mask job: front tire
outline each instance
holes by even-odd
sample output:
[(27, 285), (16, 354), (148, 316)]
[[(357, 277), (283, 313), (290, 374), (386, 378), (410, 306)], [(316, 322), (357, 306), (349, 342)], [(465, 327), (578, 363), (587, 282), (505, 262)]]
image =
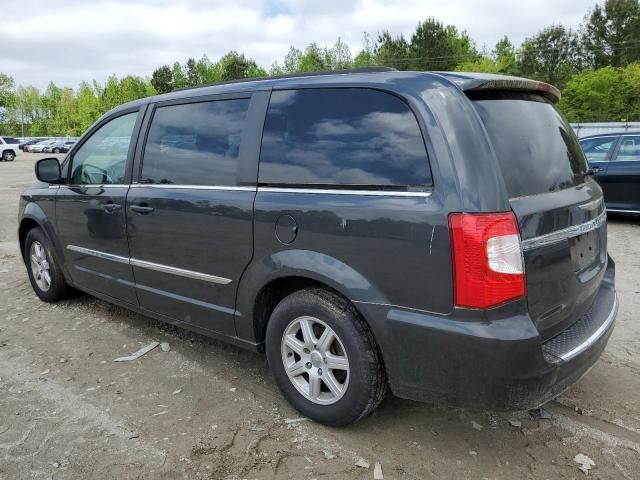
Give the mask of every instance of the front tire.
[(334, 293), (320, 288), (300, 290), (288, 296), (276, 306), (267, 325), (266, 340), (266, 354), (276, 383), (287, 400), (302, 414), (325, 425), (343, 426), (357, 421), (373, 411), (383, 399), (387, 389), (386, 375), (378, 346), (368, 326), (350, 302)]
[(52, 247), (48, 239), (44, 233), (40, 228), (33, 228), (28, 233), (25, 241), (23, 254), (29, 277), (30, 282), (34, 291), (40, 299), (46, 302), (56, 302), (69, 296), (71, 289), (66, 282), (59, 266), (52, 253)]
[(11, 151), (4, 151), (2, 156), (2, 160), (9, 162), (13, 161), (15, 158), (15, 153)]

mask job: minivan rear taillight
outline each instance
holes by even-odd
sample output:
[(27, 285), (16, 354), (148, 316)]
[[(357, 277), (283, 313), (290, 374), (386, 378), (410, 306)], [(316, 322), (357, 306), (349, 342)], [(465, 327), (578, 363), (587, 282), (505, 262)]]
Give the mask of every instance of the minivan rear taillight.
[(448, 217), (451, 234), (455, 285), (455, 306), (475, 308), (490, 308), (525, 295), (525, 276), (519, 231), (516, 219), (512, 212), (501, 213), (479, 214), (453, 213)]

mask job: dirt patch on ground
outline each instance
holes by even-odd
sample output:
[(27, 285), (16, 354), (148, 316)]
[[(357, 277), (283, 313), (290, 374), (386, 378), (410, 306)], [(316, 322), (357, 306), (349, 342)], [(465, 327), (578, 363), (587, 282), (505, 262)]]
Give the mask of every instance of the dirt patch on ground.
[[(637, 479), (640, 462), (640, 291), (640, 219), (614, 218), (609, 221), (610, 252), (616, 261), (620, 310), (616, 329), (604, 355), (587, 376), (546, 408), (554, 414), (551, 420), (530, 420), (526, 412), (496, 413), (435, 407), (388, 397), (376, 414), (350, 428), (332, 429), (307, 421), (291, 421), (300, 417), (278, 394), (263, 357), (154, 321), (84, 295), (56, 305), (42, 304), (31, 290), (19, 253), (16, 237), (17, 203), (20, 191), (32, 181), (35, 154), (23, 154), (13, 163), (0, 163), (0, 479), (125, 479), (153, 478), (252, 479), (373, 478), (374, 462), (381, 462), (384, 478), (582, 478), (574, 457), (581, 452), (596, 462), (589, 475), (605, 479)], [(170, 352), (157, 348), (135, 362), (115, 363), (113, 359), (126, 355), (153, 340), (170, 343)], [(355, 466), (362, 457), (371, 468)]]

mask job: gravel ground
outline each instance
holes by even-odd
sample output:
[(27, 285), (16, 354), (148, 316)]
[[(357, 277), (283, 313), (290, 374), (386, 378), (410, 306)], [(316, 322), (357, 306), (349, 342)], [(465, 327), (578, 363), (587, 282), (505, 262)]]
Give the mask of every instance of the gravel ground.
[[(308, 421), (286, 422), (300, 416), (282, 399), (272, 381), (263, 357), (157, 322), (87, 296), (52, 305), (39, 302), (29, 285), (17, 244), (17, 204), (20, 191), (33, 180), (33, 162), (42, 155), (22, 154), (12, 163), (0, 163), (0, 479), (177, 479), (181, 478), (242, 479), (372, 479), (375, 462), (380, 462), (385, 479), (462, 478), (584, 478), (573, 457), (583, 453), (596, 463), (589, 475), (601, 479), (640, 479), (640, 324), (636, 318), (640, 307), (640, 219), (615, 217), (609, 220), (609, 249), (617, 264), (617, 282), (620, 306), (616, 329), (605, 353), (595, 367), (569, 391), (545, 407), (553, 414), (552, 420), (530, 420), (526, 412), (496, 413), (435, 407), (388, 397), (373, 416), (349, 428), (331, 429)], [(135, 362), (113, 363), (114, 358), (125, 355), (154, 340), (171, 344), (168, 353), (158, 348)], [(369, 469), (355, 465), (360, 458), (371, 464)]]

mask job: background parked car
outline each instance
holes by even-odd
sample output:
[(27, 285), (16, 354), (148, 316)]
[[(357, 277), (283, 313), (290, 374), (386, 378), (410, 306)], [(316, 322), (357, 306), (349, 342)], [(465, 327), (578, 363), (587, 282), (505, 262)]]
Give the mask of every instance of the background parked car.
[(63, 152), (63, 149), (66, 142), (65, 140), (56, 140), (51, 143), (43, 147), (43, 153), (59, 153)]
[(75, 145), (76, 141), (77, 140), (68, 140), (63, 143), (63, 144), (61, 152), (64, 153), (66, 153)]
[(39, 142), (30, 146), (29, 148), (29, 152), (38, 153), (43, 153), (45, 147), (55, 142), (57, 140), (44, 140), (46, 141)]
[(20, 149), (25, 152), (29, 151), (30, 146), (35, 144), (44, 140), (45, 139), (39, 138), (35, 139), (33, 139), (26, 141), (25, 141), (19, 145)]
[(583, 150), (596, 179), (602, 187), (607, 210), (612, 212), (627, 213), (640, 213), (640, 132), (635, 133), (615, 133), (603, 135), (594, 135), (580, 139), (580, 143)]
[(13, 161), (19, 150), (19, 141), (12, 137), (0, 137), (0, 160), (7, 161)]

